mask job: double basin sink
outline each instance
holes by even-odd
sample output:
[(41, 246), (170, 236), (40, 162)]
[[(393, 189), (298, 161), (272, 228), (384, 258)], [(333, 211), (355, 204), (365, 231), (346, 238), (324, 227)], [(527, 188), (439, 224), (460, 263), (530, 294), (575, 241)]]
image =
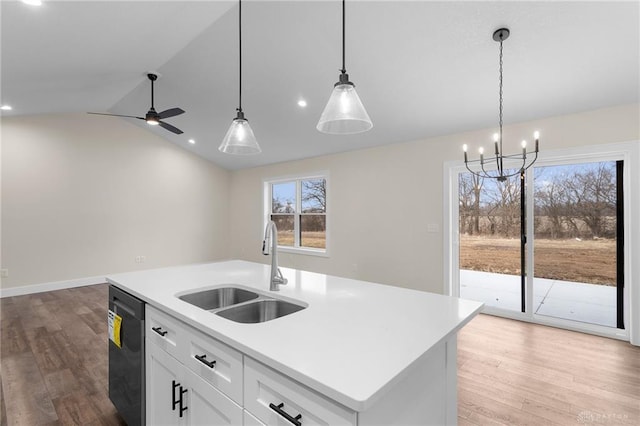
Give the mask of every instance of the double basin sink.
[(279, 299), (272, 298), (243, 288), (228, 286), (198, 291), (178, 296), (179, 299), (205, 310), (212, 312), (226, 319), (240, 323), (261, 323), (285, 316), (306, 308), (300, 305)]

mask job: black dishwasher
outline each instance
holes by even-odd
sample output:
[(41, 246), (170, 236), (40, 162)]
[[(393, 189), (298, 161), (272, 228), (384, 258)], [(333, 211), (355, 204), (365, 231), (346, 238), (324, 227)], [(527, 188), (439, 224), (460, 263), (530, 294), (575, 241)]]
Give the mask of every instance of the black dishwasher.
[(110, 284), (109, 292), (109, 397), (128, 426), (145, 425), (145, 380), (144, 319), (145, 303), (141, 300)]

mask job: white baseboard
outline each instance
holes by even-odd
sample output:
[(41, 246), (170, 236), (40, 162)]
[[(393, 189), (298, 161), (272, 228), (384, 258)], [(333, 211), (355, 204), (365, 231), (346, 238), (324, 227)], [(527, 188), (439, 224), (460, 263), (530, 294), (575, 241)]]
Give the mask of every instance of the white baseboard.
[(0, 298), (10, 297), (44, 292), (71, 288), (98, 284), (107, 282), (105, 276), (93, 276), (95, 277), (90, 277), (67, 280), (16, 287), (6, 288), (0, 288)]

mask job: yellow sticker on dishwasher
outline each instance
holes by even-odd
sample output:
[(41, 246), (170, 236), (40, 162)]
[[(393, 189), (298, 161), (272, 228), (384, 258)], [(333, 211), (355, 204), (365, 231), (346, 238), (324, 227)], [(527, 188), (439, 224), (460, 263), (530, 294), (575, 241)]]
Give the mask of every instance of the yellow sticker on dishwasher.
[(109, 310), (108, 313), (108, 325), (109, 339), (114, 342), (115, 345), (119, 348), (121, 348), (121, 328), (122, 318), (113, 311)]

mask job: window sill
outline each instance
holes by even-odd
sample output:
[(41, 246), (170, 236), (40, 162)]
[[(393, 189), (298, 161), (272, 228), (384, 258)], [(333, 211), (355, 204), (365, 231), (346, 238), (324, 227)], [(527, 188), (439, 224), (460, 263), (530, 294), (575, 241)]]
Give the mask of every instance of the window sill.
[(297, 247), (283, 246), (278, 245), (278, 251), (281, 253), (286, 253), (306, 255), (316, 256), (323, 257), (329, 257), (327, 249), (300, 248)]

